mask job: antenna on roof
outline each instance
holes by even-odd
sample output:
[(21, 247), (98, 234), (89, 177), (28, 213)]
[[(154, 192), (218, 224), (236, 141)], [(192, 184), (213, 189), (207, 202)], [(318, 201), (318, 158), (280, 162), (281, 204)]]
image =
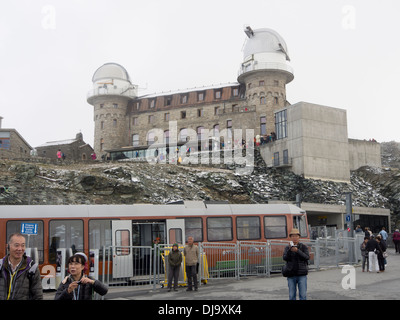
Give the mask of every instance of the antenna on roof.
[(254, 36), (254, 32), (250, 26), (246, 26), (244, 31), (246, 35), (250, 38), (253, 36)]

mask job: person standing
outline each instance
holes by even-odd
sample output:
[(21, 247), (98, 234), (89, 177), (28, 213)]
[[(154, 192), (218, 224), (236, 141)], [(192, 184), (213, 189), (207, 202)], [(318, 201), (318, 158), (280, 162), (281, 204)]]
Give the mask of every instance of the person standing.
[(178, 286), (179, 274), (182, 261), (182, 256), (180, 250), (179, 252), (178, 244), (173, 244), (172, 249), (168, 255), (168, 292), (172, 291), (171, 290), (172, 285), (172, 281), (174, 281), (174, 291), (179, 291), (177, 290)]
[(393, 242), (395, 246), (395, 253), (400, 253), (400, 234), (399, 229), (396, 229), (394, 233), (393, 234)]
[(361, 243), (360, 247), (362, 258), (362, 272), (366, 271), (365, 270), (365, 265), (367, 265), (367, 272), (368, 270), (368, 253), (366, 249), (366, 246), (369, 239), (368, 237), (364, 237), (364, 241)]
[(187, 279), (188, 283), (188, 287), (186, 291), (192, 291), (194, 285), (194, 290), (196, 291), (198, 290), (197, 273), (197, 265), (199, 261), (199, 250), (198, 246), (193, 243), (194, 241), (193, 237), (189, 236), (187, 242), (189, 243), (185, 246), (184, 251), (186, 270)]
[(366, 250), (368, 253), (369, 268), (369, 272), (373, 272), (374, 271), (378, 273), (379, 273), (379, 268), (377, 255), (380, 250), (380, 248), (377, 241), (376, 241), (374, 236), (372, 235), (368, 241), (366, 245)]
[(380, 234), (382, 240), (386, 243), (388, 237), (388, 233), (386, 232), (385, 227), (382, 227), (382, 229), (379, 233), (379, 236)]
[(10, 235), (8, 242), (8, 246), (9, 254), (4, 257), (0, 262), (0, 300), (43, 300), (43, 294), (42, 283), (38, 266), (31, 258), (25, 254), (25, 237), (19, 233), (15, 233)]
[(304, 244), (300, 242), (300, 233), (298, 229), (292, 229), (289, 235), (291, 241), (289, 245), (285, 248), (283, 255), (283, 260), (287, 262), (286, 267), (288, 270), (287, 278), (289, 290), (289, 300), (296, 300), (297, 286), (299, 291), (299, 300), (306, 300), (307, 284), (308, 265), (309, 255), (308, 247)]
[(376, 238), (380, 249), (378, 252), (377, 256), (379, 269), (380, 272), (384, 272), (385, 270), (385, 261), (384, 252), (386, 252), (386, 243), (387, 242), (383, 241), (382, 237), (378, 235)]
[(70, 274), (61, 282), (57, 290), (54, 300), (92, 300), (93, 296), (93, 291), (103, 296), (108, 292), (108, 287), (98, 280), (92, 279), (91, 277), (87, 277), (84, 273), (88, 267), (86, 265), (88, 261), (87, 257), (83, 252), (78, 252), (71, 256), (68, 260), (68, 270)]

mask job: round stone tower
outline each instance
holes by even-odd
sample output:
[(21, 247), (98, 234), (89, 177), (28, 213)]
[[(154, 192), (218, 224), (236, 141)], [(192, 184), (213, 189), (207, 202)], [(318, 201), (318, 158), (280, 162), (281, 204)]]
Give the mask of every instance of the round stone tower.
[(246, 99), (249, 106), (254, 106), (256, 110), (258, 119), (260, 119), (259, 126), (255, 126), (255, 134), (270, 134), (270, 132), (275, 131), (275, 125), (274, 112), (287, 106), (286, 95), (286, 84), (290, 82), (294, 79), (293, 70), (289, 63), (290, 59), (288, 54), (288, 50), (284, 39), (274, 30), (265, 28), (253, 30), (249, 26), (244, 29), (247, 36), (243, 49), (243, 62), (240, 67), (238, 78), (238, 82), (246, 86)]
[(94, 137), (94, 148), (95, 152), (99, 157), (106, 153), (107, 150), (118, 148), (129, 144), (129, 138), (127, 132), (127, 119), (126, 114), (129, 101), (137, 97), (137, 86), (132, 84), (128, 73), (124, 67), (116, 63), (106, 63), (97, 69), (92, 77), (93, 89), (88, 92), (87, 98), (87, 102), (94, 106), (94, 120), (95, 124)]

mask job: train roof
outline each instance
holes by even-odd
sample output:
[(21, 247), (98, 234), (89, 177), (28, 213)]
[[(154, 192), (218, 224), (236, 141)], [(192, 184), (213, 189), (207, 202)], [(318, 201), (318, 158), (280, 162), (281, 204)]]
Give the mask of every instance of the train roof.
[(209, 204), (199, 201), (186, 201), (182, 204), (147, 204), (115, 205), (4, 205), (0, 206), (0, 218), (14, 219), (25, 218), (33, 219), (48, 218), (95, 218), (118, 217), (136, 217), (140, 218), (147, 217), (161, 217), (180, 216), (184, 217), (193, 216), (246, 215), (252, 215), (265, 214), (269, 215), (280, 214), (305, 214), (304, 210), (292, 204)]

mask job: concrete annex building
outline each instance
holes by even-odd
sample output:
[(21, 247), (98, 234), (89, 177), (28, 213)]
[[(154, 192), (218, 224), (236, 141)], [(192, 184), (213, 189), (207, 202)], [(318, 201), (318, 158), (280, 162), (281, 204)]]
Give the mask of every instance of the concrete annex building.
[[(173, 133), (178, 141), (183, 141), (195, 131), (199, 139), (203, 138), (204, 130), (208, 130), (209, 136), (217, 137), (224, 130), (231, 136), (234, 129), (246, 129), (254, 129), (254, 135), (265, 136), (274, 131), (277, 140), (260, 146), (261, 155), (269, 166), (284, 167), (307, 178), (323, 179), (350, 182), (350, 171), (364, 165), (381, 166), (380, 153), (380, 145), (375, 142), (348, 139), (346, 110), (302, 102), (291, 104), (287, 101), (286, 87), (294, 78), (294, 73), (290, 63), (289, 51), (283, 38), (273, 30), (264, 28), (253, 30), (246, 26), (245, 33), (247, 38), (243, 50), (243, 60), (239, 67), (237, 82), (165, 93), (138, 96), (138, 85), (132, 83), (129, 75), (123, 66), (116, 63), (107, 63), (97, 69), (92, 77), (93, 89), (88, 93), (87, 102), (94, 107), (95, 132), (94, 137), (94, 149), (98, 157), (112, 150), (128, 151), (141, 146), (147, 146), (153, 143), (168, 143)], [(171, 132), (169, 124), (172, 120), (177, 122), (177, 132)], [(162, 137), (156, 135), (151, 130), (157, 128), (162, 131)]]

